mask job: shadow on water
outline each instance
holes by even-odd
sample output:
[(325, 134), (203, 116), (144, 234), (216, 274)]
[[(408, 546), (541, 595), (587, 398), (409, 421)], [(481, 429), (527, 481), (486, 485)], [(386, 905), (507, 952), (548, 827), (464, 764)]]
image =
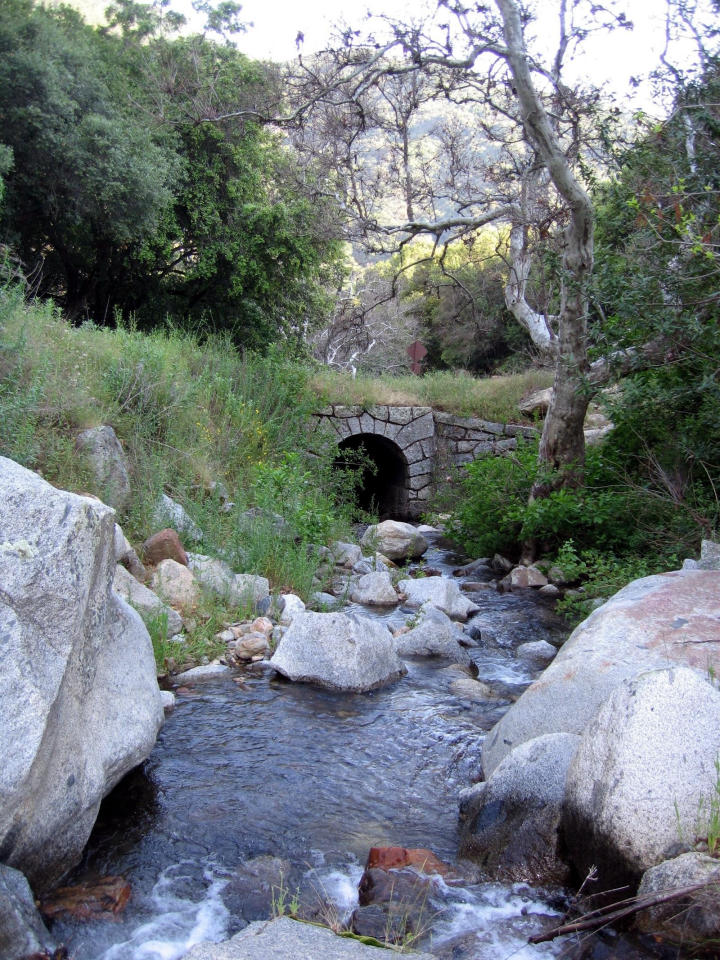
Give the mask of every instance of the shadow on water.
[[(223, 891), (233, 887), (239, 865), (264, 855), (284, 858), (297, 876), (309, 873), (340, 915), (354, 906), (356, 885), (370, 845), (429, 847), (441, 858), (452, 861), (458, 849), (456, 793), (481, 775), (480, 756), (484, 734), (534, 676), (529, 667), (514, 657), (514, 647), (528, 638), (561, 641), (565, 626), (536, 596), (482, 591), (472, 596), (482, 609), (474, 620), (482, 641), (472, 652), (481, 679), (496, 688), (502, 699), (489, 703), (473, 703), (457, 698), (449, 684), (460, 675), (444, 661), (410, 660), (408, 675), (392, 686), (364, 695), (342, 694), (280, 680), (261, 670), (248, 673), (241, 687), (225, 676), (197, 684), (189, 696), (180, 696), (147, 763), (127, 776), (106, 800), (75, 881), (119, 873), (130, 881), (134, 893), (129, 906), (117, 922), (56, 923), (55, 934), (67, 943), (73, 960), (177, 960), (197, 941), (222, 939), (245, 923)], [(559, 945), (528, 948), (525, 938), (557, 912), (554, 897), (522, 887), (487, 884), (434, 890), (432, 952), (459, 960), (499, 960), (512, 954), (514, 960), (560, 955)], [(454, 558), (435, 548), (426, 560), (449, 576)], [(392, 625), (402, 624), (410, 612), (398, 610), (380, 615)]]

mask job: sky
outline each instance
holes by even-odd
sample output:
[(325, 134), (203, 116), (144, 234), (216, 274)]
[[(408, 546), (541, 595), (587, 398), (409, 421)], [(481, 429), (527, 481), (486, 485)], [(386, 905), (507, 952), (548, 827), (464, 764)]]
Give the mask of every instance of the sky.
[[(293, 58), (297, 53), (296, 38), (301, 31), (304, 36), (303, 53), (308, 55), (326, 46), (333, 36), (334, 28), (341, 19), (352, 25), (362, 25), (369, 8), (407, 22), (429, 5), (434, 6), (431, 0), (341, 0), (266, 0), (242, 0), (242, 18), (253, 25), (235, 40), (238, 47), (252, 58), (282, 61)], [(616, 8), (621, 9), (635, 25), (632, 31), (620, 30), (590, 38), (583, 44), (583, 57), (576, 62), (576, 73), (568, 72), (569, 81), (588, 80), (597, 85), (607, 84), (610, 90), (621, 95), (628, 92), (632, 76), (647, 75), (658, 63), (664, 40), (664, 0), (615, 0)], [(70, 0), (96, 22), (109, 0)], [(654, 112), (651, 88), (648, 84), (632, 92), (632, 105)], [(547, 35), (552, 38), (557, 28), (553, 16), (558, 4), (540, 0), (537, 7), (547, 12)], [(171, 7), (193, 18), (191, 0), (171, 0)]]
[[(351, 24), (361, 24), (369, 8), (407, 21), (423, 7), (418, 0), (353, 0), (308, 0), (304, 4), (293, 0), (244, 0), (242, 16), (254, 24), (238, 41), (238, 46), (247, 54), (259, 59), (285, 60), (297, 55), (295, 40), (299, 30), (304, 34), (303, 52), (310, 53), (324, 46), (332, 34), (333, 26), (341, 15)], [(657, 65), (664, 39), (663, 0), (626, 0), (619, 5), (636, 25), (633, 31), (615, 31), (612, 35), (589, 39), (585, 44), (581, 69), (596, 83), (608, 82), (616, 90), (627, 90), (631, 75), (647, 73)], [(551, 35), (556, 29), (553, 18), (549, 16), (548, 31)], [(544, 0), (539, 7), (556, 7)]]

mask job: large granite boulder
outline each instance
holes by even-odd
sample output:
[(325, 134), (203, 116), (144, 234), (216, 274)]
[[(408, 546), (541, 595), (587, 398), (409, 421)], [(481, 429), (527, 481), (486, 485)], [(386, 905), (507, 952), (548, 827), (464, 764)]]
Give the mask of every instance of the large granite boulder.
[(681, 841), (692, 845), (703, 832), (702, 816), (708, 817), (718, 777), (716, 764), (720, 751), (720, 692), (706, 677), (684, 666), (650, 672), (617, 687), (585, 729), (568, 772), (562, 826), (565, 849), (578, 874), (585, 877), (591, 865), (597, 865), (599, 888), (617, 887), (621, 882), (636, 883), (647, 869), (674, 855)]
[[(383, 953), (376, 947), (366, 945), (356, 940), (338, 936), (329, 929), (313, 924), (297, 922), (287, 917), (281, 917), (271, 921), (259, 921), (252, 923), (230, 940), (217, 944), (205, 943), (194, 946), (186, 955), (186, 960), (377, 960)], [(434, 960), (431, 954), (411, 953), (413, 960)]]
[(720, 633), (718, 629), (720, 571), (684, 570), (640, 579), (626, 586), (576, 628), (553, 662), (525, 692), (488, 735), (483, 749), (483, 768), (487, 778), (507, 754), (525, 741), (546, 733), (563, 732), (581, 734), (592, 717), (621, 683), (647, 671), (680, 664), (706, 675), (708, 663), (720, 663)]
[(38, 955), (44, 952), (51, 953), (56, 949), (56, 945), (44, 924), (42, 919), (36, 908), (32, 892), (25, 876), (19, 871), (7, 866), (0, 864), (0, 960), (24, 960), (32, 955)]
[(114, 511), (98, 501), (57, 490), (34, 473), (0, 457), (0, 703), (0, 757), (0, 859), (24, 871), (37, 892), (50, 885), (78, 860), (96, 818), (100, 802), (125, 773), (148, 757), (164, 717), (150, 638), (138, 614), (113, 592), (114, 554)]
[(310, 682), (332, 689), (359, 692), (371, 690), (385, 685), (404, 675), (407, 671), (395, 652), (392, 635), (385, 624), (362, 616), (337, 613), (319, 613), (306, 611), (295, 616), (283, 636), (270, 662), (275, 670), (290, 680)]
[(391, 520), (387, 520), (375, 525), (370, 525), (361, 539), (361, 545), (367, 551), (378, 551), (391, 560), (417, 559), (427, 551), (428, 545), (425, 539), (412, 524)]
[(94, 478), (98, 494), (105, 503), (118, 510), (124, 510), (129, 502), (131, 490), (127, 460), (119, 440), (112, 427), (107, 425), (101, 425), (80, 432), (76, 439), (76, 450), (86, 458)]
[(559, 853), (559, 829), (567, 771), (579, 743), (579, 736), (560, 733), (545, 735), (525, 742), (510, 754), (497, 766), (489, 780), (465, 791), (461, 798), (461, 829), (460, 854), (472, 859), (483, 867), (493, 879), (560, 884), (568, 881), (567, 869)]
[(461, 592), (457, 582), (441, 576), (431, 576), (414, 579), (406, 579), (399, 582), (398, 589), (407, 596), (406, 605), (411, 608), (416, 608), (427, 604), (435, 607), (454, 620), (466, 621), (470, 614), (477, 612), (480, 608), (465, 596)]

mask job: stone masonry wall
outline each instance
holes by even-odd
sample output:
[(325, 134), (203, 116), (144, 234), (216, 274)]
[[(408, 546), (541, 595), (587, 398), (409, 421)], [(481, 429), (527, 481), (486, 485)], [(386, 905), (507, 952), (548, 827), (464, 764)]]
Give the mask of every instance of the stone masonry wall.
[(425, 406), (404, 406), (374, 405), (369, 407), (332, 405), (316, 413), (317, 422), (333, 432), (340, 442), (351, 436), (372, 435), (384, 437), (397, 447), (407, 466), (407, 511), (410, 516), (418, 516), (427, 508), (434, 489), (434, 482), (438, 471), (464, 466), (480, 455), (491, 454), (500, 455), (516, 447), (518, 436), (530, 437), (536, 434), (535, 428), (514, 424), (499, 424), (475, 418), (464, 418), (434, 410)]

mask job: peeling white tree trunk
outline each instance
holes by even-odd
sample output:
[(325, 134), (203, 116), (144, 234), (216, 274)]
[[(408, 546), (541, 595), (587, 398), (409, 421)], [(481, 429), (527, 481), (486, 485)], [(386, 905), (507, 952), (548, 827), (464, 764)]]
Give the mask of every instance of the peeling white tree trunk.
[(539, 452), (540, 464), (554, 468), (557, 474), (549, 480), (541, 477), (533, 487), (532, 498), (544, 496), (557, 487), (579, 483), (582, 479), (585, 451), (583, 424), (592, 391), (587, 389), (589, 366), (587, 351), (587, 288), (593, 265), (593, 213), (591, 201), (574, 175), (561, 144), (535, 88), (526, 53), (519, 10), (514, 0), (495, 0), (503, 21), (507, 62), (511, 70), (526, 135), (546, 168), (555, 187), (566, 203), (569, 214), (569, 222), (564, 232), (563, 243), (561, 303), (557, 321), (556, 363), (553, 396), (545, 421)]
[(556, 358), (559, 340), (553, 330), (552, 324), (557, 318), (549, 317), (534, 310), (526, 300), (526, 290), (533, 258), (528, 249), (527, 239), (528, 227), (521, 223), (514, 223), (511, 228), (509, 246), (509, 271), (504, 293), (507, 308), (528, 333), (534, 345), (547, 357)]

